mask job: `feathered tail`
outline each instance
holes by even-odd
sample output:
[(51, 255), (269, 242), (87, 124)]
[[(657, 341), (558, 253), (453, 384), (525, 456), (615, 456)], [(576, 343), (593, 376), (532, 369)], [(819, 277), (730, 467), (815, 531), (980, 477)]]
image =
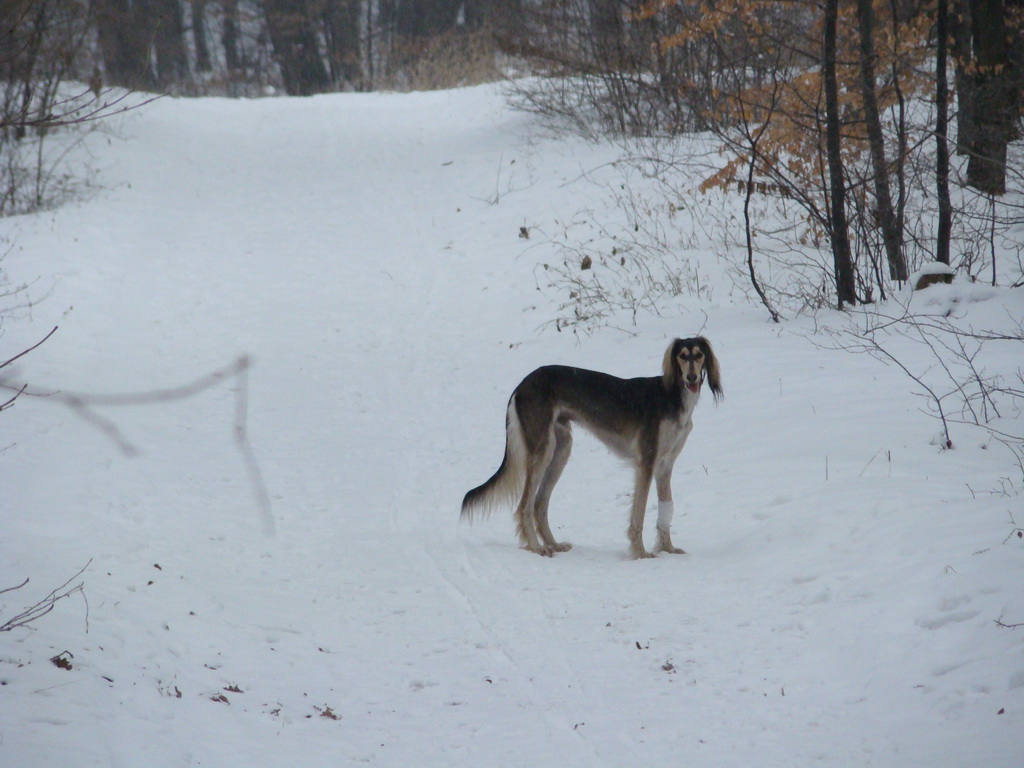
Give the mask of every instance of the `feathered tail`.
[(490, 514), (496, 507), (514, 504), (522, 492), (524, 481), (526, 448), (515, 404), (515, 394), (509, 400), (506, 415), (506, 447), (502, 462), (497, 471), (484, 483), (466, 493), (461, 508), (461, 518), (471, 522), (477, 516)]

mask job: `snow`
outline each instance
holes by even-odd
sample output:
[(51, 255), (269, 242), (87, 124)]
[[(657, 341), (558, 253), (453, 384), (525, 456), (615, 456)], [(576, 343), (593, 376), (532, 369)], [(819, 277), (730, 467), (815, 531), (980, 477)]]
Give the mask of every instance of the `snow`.
[[(2, 414), (0, 588), (30, 583), (0, 596), (0, 619), (40, 600), (87, 563), (83, 589), (27, 628), (0, 634), (0, 765), (22, 768), (75, 766), (538, 766), (1020, 766), (1024, 750), (1024, 632), (997, 625), (1024, 622), (1024, 545), (1019, 538), (1021, 476), (1011, 454), (976, 427), (957, 426), (953, 450), (941, 450), (913, 382), (896, 368), (815, 342), (819, 324), (857, 322), (830, 312), (773, 326), (753, 304), (688, 300), (638, 322), (634, 332), (557, 333), (550, 324), (558, 299), (537, 276), (547, 243), (519, 238), (520, 227), (543, 233), (582, 215), (614, 217), (584, 173), (616, 159), (616, 147), (547, 135), (488, 87), (424, 94), (349, 94), (301, 99), (159, 101), (122, 119), (118, 139), (96, 134), (89, 143), (103, 189), (50, 213), (0, 221), (11, 250), (1, 264), (13, 284), (29, 282), (33, 306), (5, 318), (0, 360), (60, 330), (16, 365), (15, 375), (38, 391), (102, 395), (175, 389), (249, 356), (252, 368), (183, 397), (142, 404), (96, 402), (77, 412), (58, 399), (24, 397)], [(519, 378), (542, 363), (582, 365), (623, 376), (655, 375), (670, 338), (698, 332), (710, 337), (721, 360), (726, 399), (703, 398), (675, 474), (674, 540), (690, 554), (629, 561), (625, 533), (631, 474), (595, 441), (582, 436), (551, 504), (554, 533), (575, 547), (549, 560), (518, 549), (509, 513), (460, 526), (460, 497), (491, 474), (502, 458), (504, 405)], [(980, 329), (1024, 317), (1022, 292), (952, 284), (915, 293), (912, 301), (958, 311)], [(245, 427), (270, 500), (271, 533), (235, 433), (239, 403), (247, 405)], [(991, 358), (1007, 376), (1020, 364), (1019, 346), (1005, 345)], [(917, 371), (930, 365), (919, 344), (899, 347)], [(1021, 414), (1005, 411), (1003, 421), (1020, 432)], [(72, 670), (49, 662), (66, 651)], [(646, 542), (654, 542), (651, 499)]]
[(913, 284), (917, 281), (914, 279), (924, 275), (953, 275), (955, 272), (950, 265), (936, 261), (932, 261), (921, 266), (907, 282)]

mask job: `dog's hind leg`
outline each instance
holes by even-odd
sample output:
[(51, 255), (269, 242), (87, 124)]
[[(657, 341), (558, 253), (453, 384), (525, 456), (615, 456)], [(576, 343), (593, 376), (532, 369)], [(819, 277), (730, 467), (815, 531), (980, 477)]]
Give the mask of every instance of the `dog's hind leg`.
[(542, 480), (552, 460), (554, 438), (549, 435), (535, 450), (531, 450), (527, 463), (523, 493), (515, 513), (517, 533), (523, 546), (530, 551), (550, 557), (553, 553), (548, 543), (541, 544), (537, 534), (538, 530), (536, 510), (538, 491)]
[(514, 514), (516, 530), (521, 546), (532, 551), (537, 551), (538, 545), (533, 516), (533, 487), (536, 482), (534, 478), (534, 471), (532, 467), (527, 467), (523, 492)]
[(554, 434), (555, 442), (552, 458), (539, 485), (535, 502), (535, 511), (537, 531), (546, 546), (553, 552), (563, 552), (572, 548), (570, 543), (556, 541), (549, 527), (548, 512), (550, 497), (570, 457), (573, 441), (570, 421), (560, 420), (554, 424)]

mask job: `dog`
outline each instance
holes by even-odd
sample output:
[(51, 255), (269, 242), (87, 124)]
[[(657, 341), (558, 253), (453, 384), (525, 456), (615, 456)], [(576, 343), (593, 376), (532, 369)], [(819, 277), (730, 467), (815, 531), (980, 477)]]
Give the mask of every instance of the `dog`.
[[(471, 522), (475, 515), (519, 499), (515, 517), (518, 538), (525, 549), (546, 556), (571, 549), (570, 543), (556, 541), (548, 524), (549, 498), (569, 459), (572, 445), (572, 422), (576, 422), (600, 439), (611, 451), (635, 467), (635, 484), (628, 530), (630, 553), (634, 559), (653, 557), (657, 552), (686, 553), (672, 544), (670, 530), (674, 510), (671, 487), (672, 468), (692, 429), (692, 416), (704, 383), (708, 385), (717, 403), (723, 395), (719, 364), (708, 339), (699, 336), (673, 340), (664, 354), (662, 376), (622, 379), (605, 373), (566, 366), (544, 366), (527, 375), (510, 396), (506, 412), (506, 447), (502, 464), (489, 480), (465, 494), (460, 517)], [(653, 552), (645, 549), (643, 542), (643, 523), (652, 478), (656, 484), (659, 503), (656, 545)]]

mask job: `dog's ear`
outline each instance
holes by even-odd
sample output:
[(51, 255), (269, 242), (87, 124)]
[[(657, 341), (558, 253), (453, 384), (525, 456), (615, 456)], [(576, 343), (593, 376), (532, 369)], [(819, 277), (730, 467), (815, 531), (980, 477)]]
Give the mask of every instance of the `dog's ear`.
[(681, 339), (676, 338), (669, 345), (665, 353), (663, 361), (663, 385), (667, 391), (672, 391), (680, 388), (680, 384), (679, 377), (680, 373), (678, 365), (676, 361), (679, 351), (679, 347), (682, 343)]
[(697, 337), (704, 353), (705, 361), (706, 381), (717, 403), (724, 395), (721, 381), (720, 366), (709, 341), (704, 337)]

